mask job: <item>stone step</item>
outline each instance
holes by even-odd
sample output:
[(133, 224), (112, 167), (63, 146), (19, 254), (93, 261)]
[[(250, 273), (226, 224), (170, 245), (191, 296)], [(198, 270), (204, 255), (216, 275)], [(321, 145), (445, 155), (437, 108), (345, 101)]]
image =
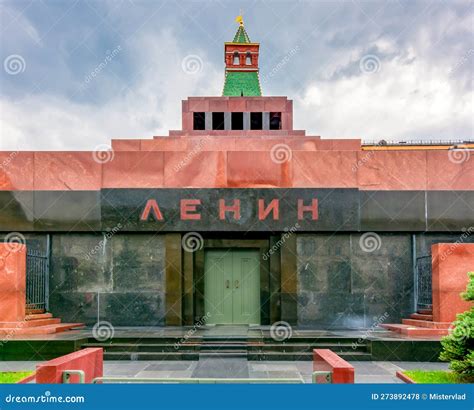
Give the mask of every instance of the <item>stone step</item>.
[[(289, 360), (294, 361), (313, 361), (313, 356), (312, 352), (278, 352), (252, 353), (248, 352), (248, 360), (256, 361), (260, 360), (277, 361), (285, 361)], [(348, 361), (368, 361), (372, 360), (372, 356), (370, 353), (358, 352), (337, 352), (338, 356)]]
[(62, 321), (58, 318), (45, 318), (47, 319), (42, 319), (26, 320), (22, 322), (15, 322), (11, 323), (7, 322), (0, 323), (0, 328), (22, 328), (37, 327), (49, 325), (58, 324)]
[(86, 343), (81, 346), (82, 348), (91, 347), (99, 347), (104, 349), (104, 352), (192, 352), (199, 349), (199, 345), (193, 345), (183, 344), (179, 345), (178, 349), (176, 348), (174, 343), (152, 343), (145, 344), (123, 343)]
[(435, 329), (446, 329), (446, 330), (450, 328), (451, 324), (450, 322), (436, 322), (423, 320), (407, 319), (402, 319), (402, 324), (419, 327)]
[(58, 333), (74, 329), (84, 328), (86, 326), (84, 324), (76, 323), (63, 323), (59, 324), (54, 324), (39, 326), (28, 327), (18, 328), (0, 328), (0, 336), (8, 336), (31, 335), (40, 335)]
[(432, 321), (433, 319), (433, 315), (429, 314), (412, 313), (410, 316), (411, 319), (421, 320)]
[(367, 344), (357, 344), (356, 341), (353, 345), (352, 343), (346, 344), (331, 344), (327, 343), (321, 344), (303, 344), (299, 343), (289, 344), (264, 344), (256, 346), (248, 346), (248, 351), (284, 351), (282, 352), (301, 351), (312, 352), (313, 349), (329, 349), (335, 352), (344, 351), (367, 351)]
[(392, 331), (405, 335), (410, 336), (443, 336), (448, 334), (448, 329), (439, 329), (413, 326), (405, 324), (381, 324), (380, 326)]
[(104, 352), (104, 360), (170, 360), (199, 360), (199, 353), (166, 352)]
[(37, 314), (32, 314), (26, 315), (25, 320), (28, 321), (43, 319), (48, 319), (53, 318), (53, 317), (52, 313), (35, 313)]
[(216, 349), (214, 350), (210, 350), (202, 351), (198, 354), (200, 359), (213, 358), (247, 358), (247, 350), (236, 350), (220, 349)]
[(424, 309), (417, 309), (417, 313), (427, 315), (432, 315), (432, 309), (428, 308)]

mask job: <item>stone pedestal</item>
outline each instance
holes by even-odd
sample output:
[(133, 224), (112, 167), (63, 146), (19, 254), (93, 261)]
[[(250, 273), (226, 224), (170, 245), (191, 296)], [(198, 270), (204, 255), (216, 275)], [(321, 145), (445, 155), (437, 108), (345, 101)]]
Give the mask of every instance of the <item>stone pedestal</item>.
[(461, 313), (467, 310), (471, 307), (470, 303), (461, 299), (460, 293), (465, 291), (468, 281), (467, 272), (474, 271), (474, 244), (450, 243), (440, 243), (432, 246), (432, 286), (433, 322), (453, 322), (456, 318), (456, 314)]
[(25, 321), (26, 293), (26, 246), (21, 244), (4, 243), (0, 243), (0, 327), (9, 323), (21, 322)]

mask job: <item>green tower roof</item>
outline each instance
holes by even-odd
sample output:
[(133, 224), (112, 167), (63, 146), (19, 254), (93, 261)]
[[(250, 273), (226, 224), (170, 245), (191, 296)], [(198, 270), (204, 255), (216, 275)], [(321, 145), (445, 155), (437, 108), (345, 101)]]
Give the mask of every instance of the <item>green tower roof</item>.
[(258, 71), (240, 72), (242, 71), (226, 71), (224, 87), (223, 92), (223, 96), (260, 96), (262, 95), (260, 86), (259, 75)]
[(251, 42), (247, 33), (243, 25), (244, 24), (240, 24), (236, 33), (233, 40), (233, 43), (251, 43)]

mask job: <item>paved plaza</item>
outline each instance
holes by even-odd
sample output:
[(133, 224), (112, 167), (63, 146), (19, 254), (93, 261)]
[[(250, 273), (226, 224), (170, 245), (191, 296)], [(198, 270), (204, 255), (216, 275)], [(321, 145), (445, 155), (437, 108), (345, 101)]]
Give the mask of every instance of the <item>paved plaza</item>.
[[(273, 379), (282, 378), (286, 379), (301, 378), (306, 383), (311, 383), (312, 361), (283, 362), (259, 361), (249, 361), (237, 358), (227, 359), (219, 359), (211, 358), (196, 361), (104, 361), (104, 376), (114, 377), (141, 378), (245, 378)], [(395, 371), (415, 369), (436, 370), (448, 370), (448, 363), (426, 362), (394, 362), (382, 361), (372, 362), (351, 362), (355, 369), (355, 383), (402, 383), (395, 375)], [(5, 361), (0, 363), (0, 371), (10, 371), (33, 370), (41, 362), (27, 361)]]

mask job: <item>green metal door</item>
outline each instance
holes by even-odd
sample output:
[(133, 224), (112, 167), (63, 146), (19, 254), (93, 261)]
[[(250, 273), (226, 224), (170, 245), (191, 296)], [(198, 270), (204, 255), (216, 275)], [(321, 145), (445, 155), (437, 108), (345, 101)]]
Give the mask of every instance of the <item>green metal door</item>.
[(229, 249), (225, 250), (212, 250), (206, 251), (205, 260), (205, 311), (210, 313), (209, 324), (260, 324), (260, 275), (259, 252), (254, 250), (238, 249)]

